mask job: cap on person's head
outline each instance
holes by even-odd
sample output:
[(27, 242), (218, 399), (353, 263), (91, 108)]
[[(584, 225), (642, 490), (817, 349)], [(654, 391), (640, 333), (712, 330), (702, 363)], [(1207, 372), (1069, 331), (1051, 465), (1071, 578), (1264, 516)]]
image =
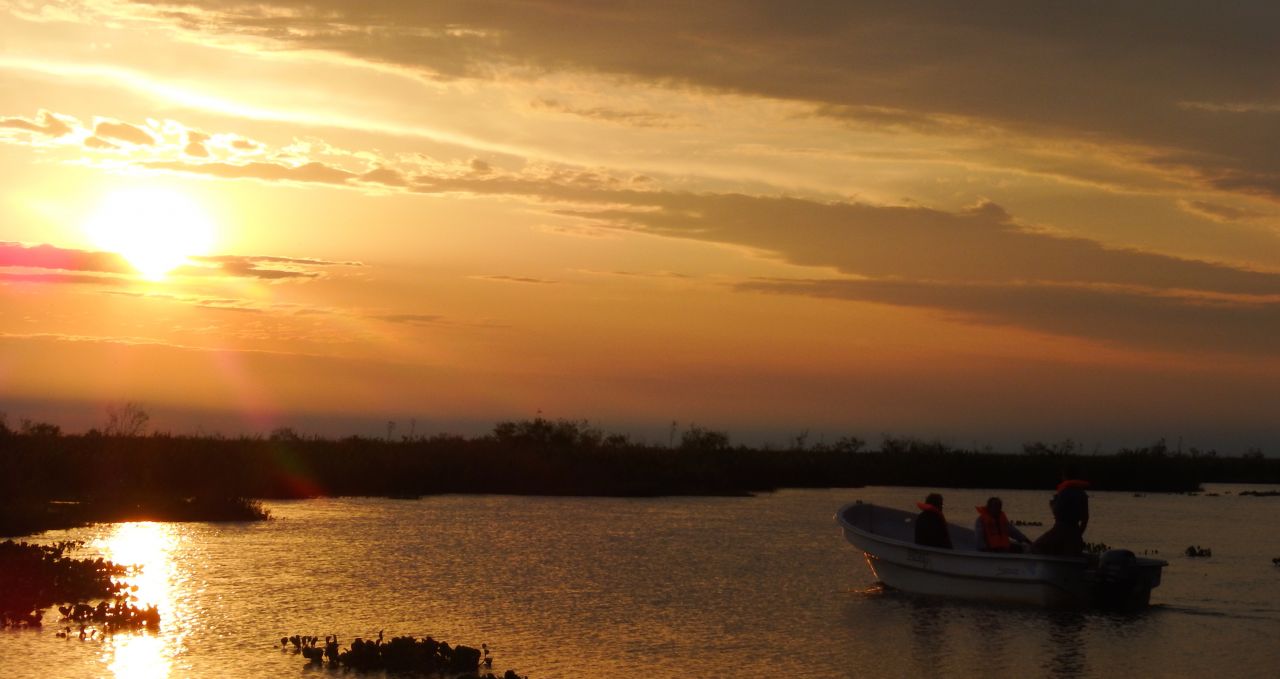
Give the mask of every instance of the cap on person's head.
[(941, 495), (937, 493), (930, 493), (926, 498), (925, 503), (941, 508), (943, 504), (943, 499)]
[(986, 507), (989, 512), (997, 512), (1002, 510), (1002, 500), (998, 497), (990, 497), (986, 503)]

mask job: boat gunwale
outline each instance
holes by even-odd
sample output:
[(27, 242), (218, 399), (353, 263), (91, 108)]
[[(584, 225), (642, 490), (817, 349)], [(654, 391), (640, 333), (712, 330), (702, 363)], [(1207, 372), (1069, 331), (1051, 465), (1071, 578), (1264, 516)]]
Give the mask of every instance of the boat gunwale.
[[(1015, 553), (987, 552), (975, 550), (941, 548), (904, 541), (869, 532), (846, 521), (844, 515), (851, 506), (867, 506), (910, 514), (902, 510), (859, 501), (844, 504), (836, 513), (836, 520), (843, 528), (875, 541), (916, 550), (921, 550), (944, 555), (958, 556), (965, 558), (1051, 562), (1089, 567), (1090, 558), (1086, 556), (1077, 557), (1027, 553)], [(1168, 561), (1135, 555), (1140, 565), (1147, 567), (1167, 567)], [(879, 560), (882, 556), (871, 554)]]

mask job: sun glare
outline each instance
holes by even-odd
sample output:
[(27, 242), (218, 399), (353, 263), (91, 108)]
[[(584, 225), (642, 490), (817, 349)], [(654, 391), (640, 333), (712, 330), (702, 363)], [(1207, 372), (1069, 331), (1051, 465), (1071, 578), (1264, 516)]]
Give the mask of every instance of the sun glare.
[(120, 254), (143, 276), (150, 280), (159, 280), (176, 268), (187, 262), (189, 257), (207, 253), (213, 245), (215, 230), (212, 220), (198, 204), (183, 194), (168, 189), (152, 188), (136, 188), (116, 191), (107, 196), (83, 228), (95, 247)]

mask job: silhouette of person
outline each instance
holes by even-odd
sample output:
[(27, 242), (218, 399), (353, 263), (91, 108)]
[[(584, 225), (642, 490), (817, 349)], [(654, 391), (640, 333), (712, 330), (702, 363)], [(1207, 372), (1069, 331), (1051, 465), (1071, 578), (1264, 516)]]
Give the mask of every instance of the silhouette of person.
[(949, 549), (953, 548), (946, 521), (943, 511), (943, 497), (937, 493), (930, 493), (923, 502), (916, 503), (921, 510), (915, 521), (915, 544)]

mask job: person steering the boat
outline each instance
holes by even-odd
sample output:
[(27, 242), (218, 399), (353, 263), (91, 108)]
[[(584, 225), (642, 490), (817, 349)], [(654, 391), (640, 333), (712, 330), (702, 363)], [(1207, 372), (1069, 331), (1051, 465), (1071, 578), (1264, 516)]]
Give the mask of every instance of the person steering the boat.
[(946, 520), (942, 510), (943, 506), (943, 497), (937, 493), (930, 493), (923, 502), (916, 502), (917, 506), (922, 510), (915, 520), (915, 543), (921, 545), (949, 549), (953, 548)]
[(985, 504), (975, 507), (979, 515), (974, 524), (978, 551), (1022, 553), (1031, 542), (1017, 527), (1011, 524), (1002, 509), (1002, 500), (998, 497), (990, 497)]
[(1033, 543), (1033, 551), (1040, 554), (1079, 555), (1084, 549), (1083, 534), (1087, 527), (1089, 520), (1088, 496), (1084, 490), (1090, 486), (1089, 482), (1081, 479), (1078, 467), (1071, 465), (1064, 469), (1061, 482), (1057, 487), (1057, 492), (1050, 502), (1054, 518), (1054, 526)]

